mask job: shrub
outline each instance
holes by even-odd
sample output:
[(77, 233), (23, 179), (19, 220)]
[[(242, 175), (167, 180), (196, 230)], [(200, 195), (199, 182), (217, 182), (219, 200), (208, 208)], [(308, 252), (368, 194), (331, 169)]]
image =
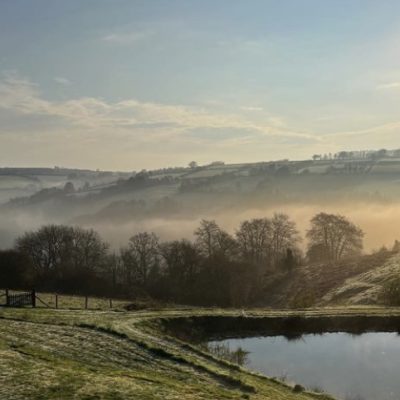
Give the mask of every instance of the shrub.
[(306, 389), (301, 385), (297, 384), (293, 387), (293, 392), (297, 393), (302, 392)]
[(392, 306), (400, 306), (400, 278), (395, 279), (389, 282), (383, 286), (381, 294), (382, 300), (385, 305)]
[(314, 306), (316, 302), (314, 291), (310, 290), (302, 290), (302, 291), (296, 294), (292, 299), (289, 304), (290, 308), (302, 309), (303, 308), (309, 308)]

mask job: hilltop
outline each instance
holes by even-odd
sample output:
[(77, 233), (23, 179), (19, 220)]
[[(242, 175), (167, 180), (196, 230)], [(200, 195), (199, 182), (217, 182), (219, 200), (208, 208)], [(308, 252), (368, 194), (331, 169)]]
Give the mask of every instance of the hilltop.
[(119, 172), (82, 169), (72, 169), (59, 167), (49, 168), (0, 168), (0, 203), (15, 197), (26, 197), (50, 188), (63, 189), (68, 182), (72, 184), (71, 189), (67, 191), (67, 195), (80, 197), (90, 194), (101, 194), (105, 196), (117, 193), (121, 194), (156, 186), (170, 187), (170, 194), (177, 192), (196, 192), (213, 191), (217, 186), (221, 191), (232, 190), (239, 190), (262, 189), (268, 182), (253, 178), (262, 176), (282, 178), (290, 176), (308, 175), (373, 176), (392, 178), (400, 173), (400, 150), (387, 151), (382, 150), (366, 152), (349, 152), (343, 151), (336, 154), (314, 155), (311, 160), (296, 161), (282, 160), (235, 164), (226, 164), (220, 160), (207, 165), (199, 165), (192, 161), (188, 167), (178, 167), (136, 172)]
[[(215, 219), (231, 231), (244, 219), (254, 216), (265, 216), (277, 211), (299, 214), (300, 229), (304, 230), (308, 221), (314, 212), (326, 209), (341, 213), (358, 210), (366, 210), (370, 206), (381, 212), (387, 207), (396, 207), (400, 192), (400, 160), (397, 151), (384, 153), (380, 152), (342, 152), (335, 155), (316, 155), (310, 160), (296, 161), (284, 160), (237, 164), (227, 164), (216, 162), (202, 166), (192, 162), (190, 166), (135, 172), (94, 171), (58, 168), (51, 169), (5, 168), (0, 170), (0, 246), (11, 246), (15, 237), (27, 230), (49, 223), (60, 223), (95, 228), (114, 246), (118, 247), (137, 231), (152, 230), (163, 238), (190, 237), (201, 218)], [(389, 231), (368, 243), (368, 251), (373, 246), (380, 246), (394, 239)]]

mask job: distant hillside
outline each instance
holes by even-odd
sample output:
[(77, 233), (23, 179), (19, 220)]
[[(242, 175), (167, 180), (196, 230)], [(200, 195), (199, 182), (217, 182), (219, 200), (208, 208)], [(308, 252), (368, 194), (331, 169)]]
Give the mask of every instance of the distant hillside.
[[(0, 246), (10, 246), (17, 235), (46, 223), (76, 224), (96, 229), (113, 245), (118, 247), (134, 233), (145, 230), (154, 231), (165, 239), (191, 236), (200, 218), (215, 219), (232, 233), (243, 219), (266, 216), (278, 211), (289, 213), (304, 232), (313, 213), (323, 210), (347, 214), (351, 219), (353, 211), (374, 209), (356, 217), (356, 222), (362, 226), (367, 214), (373, 216), (378, 213), (383, 225), (386, 210), (392, 207), (390, 218), (392, 222), (398, 206), (398, 220), (400, 224), (400, 160), (395, 153), (386, 154), (341, 152), (337, 155), (321, 155), (309, 160), (297, 161), (284, 160), (237, 164), (226, 164), (219, 162), (201, 166), (194, 163), (187, 167), (179, 167), (129, 173), (57, 168), (0, 168)], [(367, 248), (379, 247), (395, 239), (388, 229), (375, 235), (374, 221), (366, 218)]]
[[(295, 161), (284, 160), (237, 164), (225, 164), (221, 162), (215, 162), (208, 165), (199, 166), (193, 162), (190, 167), (179, 167), (129, 173), (105, 171), (95, 171), (79, 169), (70, 169), (57, 167), (51, 168), (0, 168), (0, 203), (15, 197), (29, 197), (43, 189), (54, 188), (62, 188), (67, 182), (71, 182), (75, 189), (74, 193), (68, 192), (70, 196), (80, 196), (99, 194), (103, 197), (132, 192), (150, 186), (173, 186), (178, 188), (177, 192), (195, 192), (232, 191), (237, 192), (261, 190), (275, 185), (271, 180), (282, 180), (289, 177), (301, 182), (306, 181), (305, 176), (329, 176), (334, 177), (344, 183), (351, 181), (361, 184), (365, 181), (388, 180), (394, 183), (398, 183), (400, 178), (400, 151), (386, 151), (382, 150), (375, 152), (342, 152), (332, 155), (314, 155), (311, 160)], [(112, 200), (130, 200), (121, 197)]]
[(127, 178), (133, 174), (125, 173), (105, 171), (94, 171), (88, 170), (60, 168), (56, 167), (54, 168), (0, 168), (0, 204), (5, 203), (11, 199), (29, 197), (45, 189), (54, 188), (63, 188), (67, 182), (71, 182), (76, 189), (86, 189), (103, 185), (114, 184), (118, 179)]

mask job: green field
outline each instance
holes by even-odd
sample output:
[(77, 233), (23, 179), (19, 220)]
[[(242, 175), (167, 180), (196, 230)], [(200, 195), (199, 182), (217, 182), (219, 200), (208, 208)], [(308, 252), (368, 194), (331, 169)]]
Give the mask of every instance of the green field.
[[(134, 312), (127, 311), (28, 309), (0, 308), (0, 398), (9, 399), (205, 399), (272, 399), (276, 400), (315, 399), (330, 399), (328, 395), (304, 392), (296, 393), (293, 389), (274, 379), (269, 379), (217, 358), (195, 346), (180, 340), (163, 330), (163, 321), (184, 320), (192, 323), (199, 317), (225, 318), (229, 317), (244, 318), (241, 311), (208, 310), (204, 309), (188, 310), (145, 310)], [(398, 309), (366, 308), (340, 308), (293, 312), (281, 311), (246, 311), (245, 318), (268, 318), (293, 316), (309, 318), (321, 317), (366, 316), (400, 316)]]
[(19, 189), (24, 188), (29, 185), (39, 185), (39, 180), (29, 176), (22, 176), (4, 175), (0, 175), (0, 189), (4, 190), (5, 189)]

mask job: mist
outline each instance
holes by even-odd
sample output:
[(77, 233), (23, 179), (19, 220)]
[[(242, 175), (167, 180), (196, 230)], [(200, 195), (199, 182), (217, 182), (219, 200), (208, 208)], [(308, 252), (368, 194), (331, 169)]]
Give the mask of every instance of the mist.
[[(100, 222), (86, 227), (91, 227), (97, 230), (113, 247), (117, 248), (126, 244), (130, 236), (143, 231), (154, 232), (163, 240), (172, 240), (184, 238), (191, 239), (201, 219), (215, 219), (218, 224), (230, 233), (234, 233), (239, 226), (241, 222), (254, 218), (271, 217), (275, 212), (287, 213), (295, 222), (304, 239), (311, 217), (320, 212), (324, 212), (344, 215), (361, 227), (365, 234), (364, 243), (364, 248), (366, 252), (378, 249), (383, 246), (391, 247), (394, 241), (400, 237), (400, 205), (390, 205), (363, 203), (355, 203), (339, 206), (331, 205), (323, 205), (317, 204), (296, 206), (298, 205), (275, 206), (260, 208), (253, 208), (231, 211), (204, 214), (195, 218), (181, 218), (177, 219), (161, 218), (153, 218), (140, 221), (131, 221), (127, 223), (118, 225), (105, 224)], [(305, 246), (307, 240), (303, 239), (302, 245)]]
[[(271, 217), (275, 212), (287, 214), (295, 221), (303, 239), (300, 247), (305, 248), (306, 243), (305, 234), (309, 226), (310, 219), (319, 212), (324, 212), (344, 215), (357, 225), (361, 227), (365, 234), (364, 243), (365, 252), (376, 250), (383, 246), (391, 247), (394, 241), (400, 237), (400, 204), (395, 204), (363, 202), (350, 202), (346, 204), (298, 204), (274, 205), (262, 207), (238, 207), (226, 210), (213, 210), (208, 213), (203, 212), (192, 216), (151, 217), (136, 219), (131, 219), (127, 214), (125, 222), (118, 221), (113, 223), (102, 220), (79, 224), (83, 227), (95, 229), (116, 250), (125, 245), (131, 236), (140, 232), (153, 232), (162, 240), (172, 240), (184, 238), (192, 239), (194, 231), (202, 219), (214, 219), (223, 229), (233, 234), (241, 222), (254, 218)], [(29, 213), (25, 211), (13, 212), (2, 212), (0, 216), (0, 247), (4, 249), (12, 246), (15, 239), (26, 231), (34, 230), (45, 224), (62, 224), (79, 225), (60, 213), (60, 217), (49, 217), (44, 213)]]

